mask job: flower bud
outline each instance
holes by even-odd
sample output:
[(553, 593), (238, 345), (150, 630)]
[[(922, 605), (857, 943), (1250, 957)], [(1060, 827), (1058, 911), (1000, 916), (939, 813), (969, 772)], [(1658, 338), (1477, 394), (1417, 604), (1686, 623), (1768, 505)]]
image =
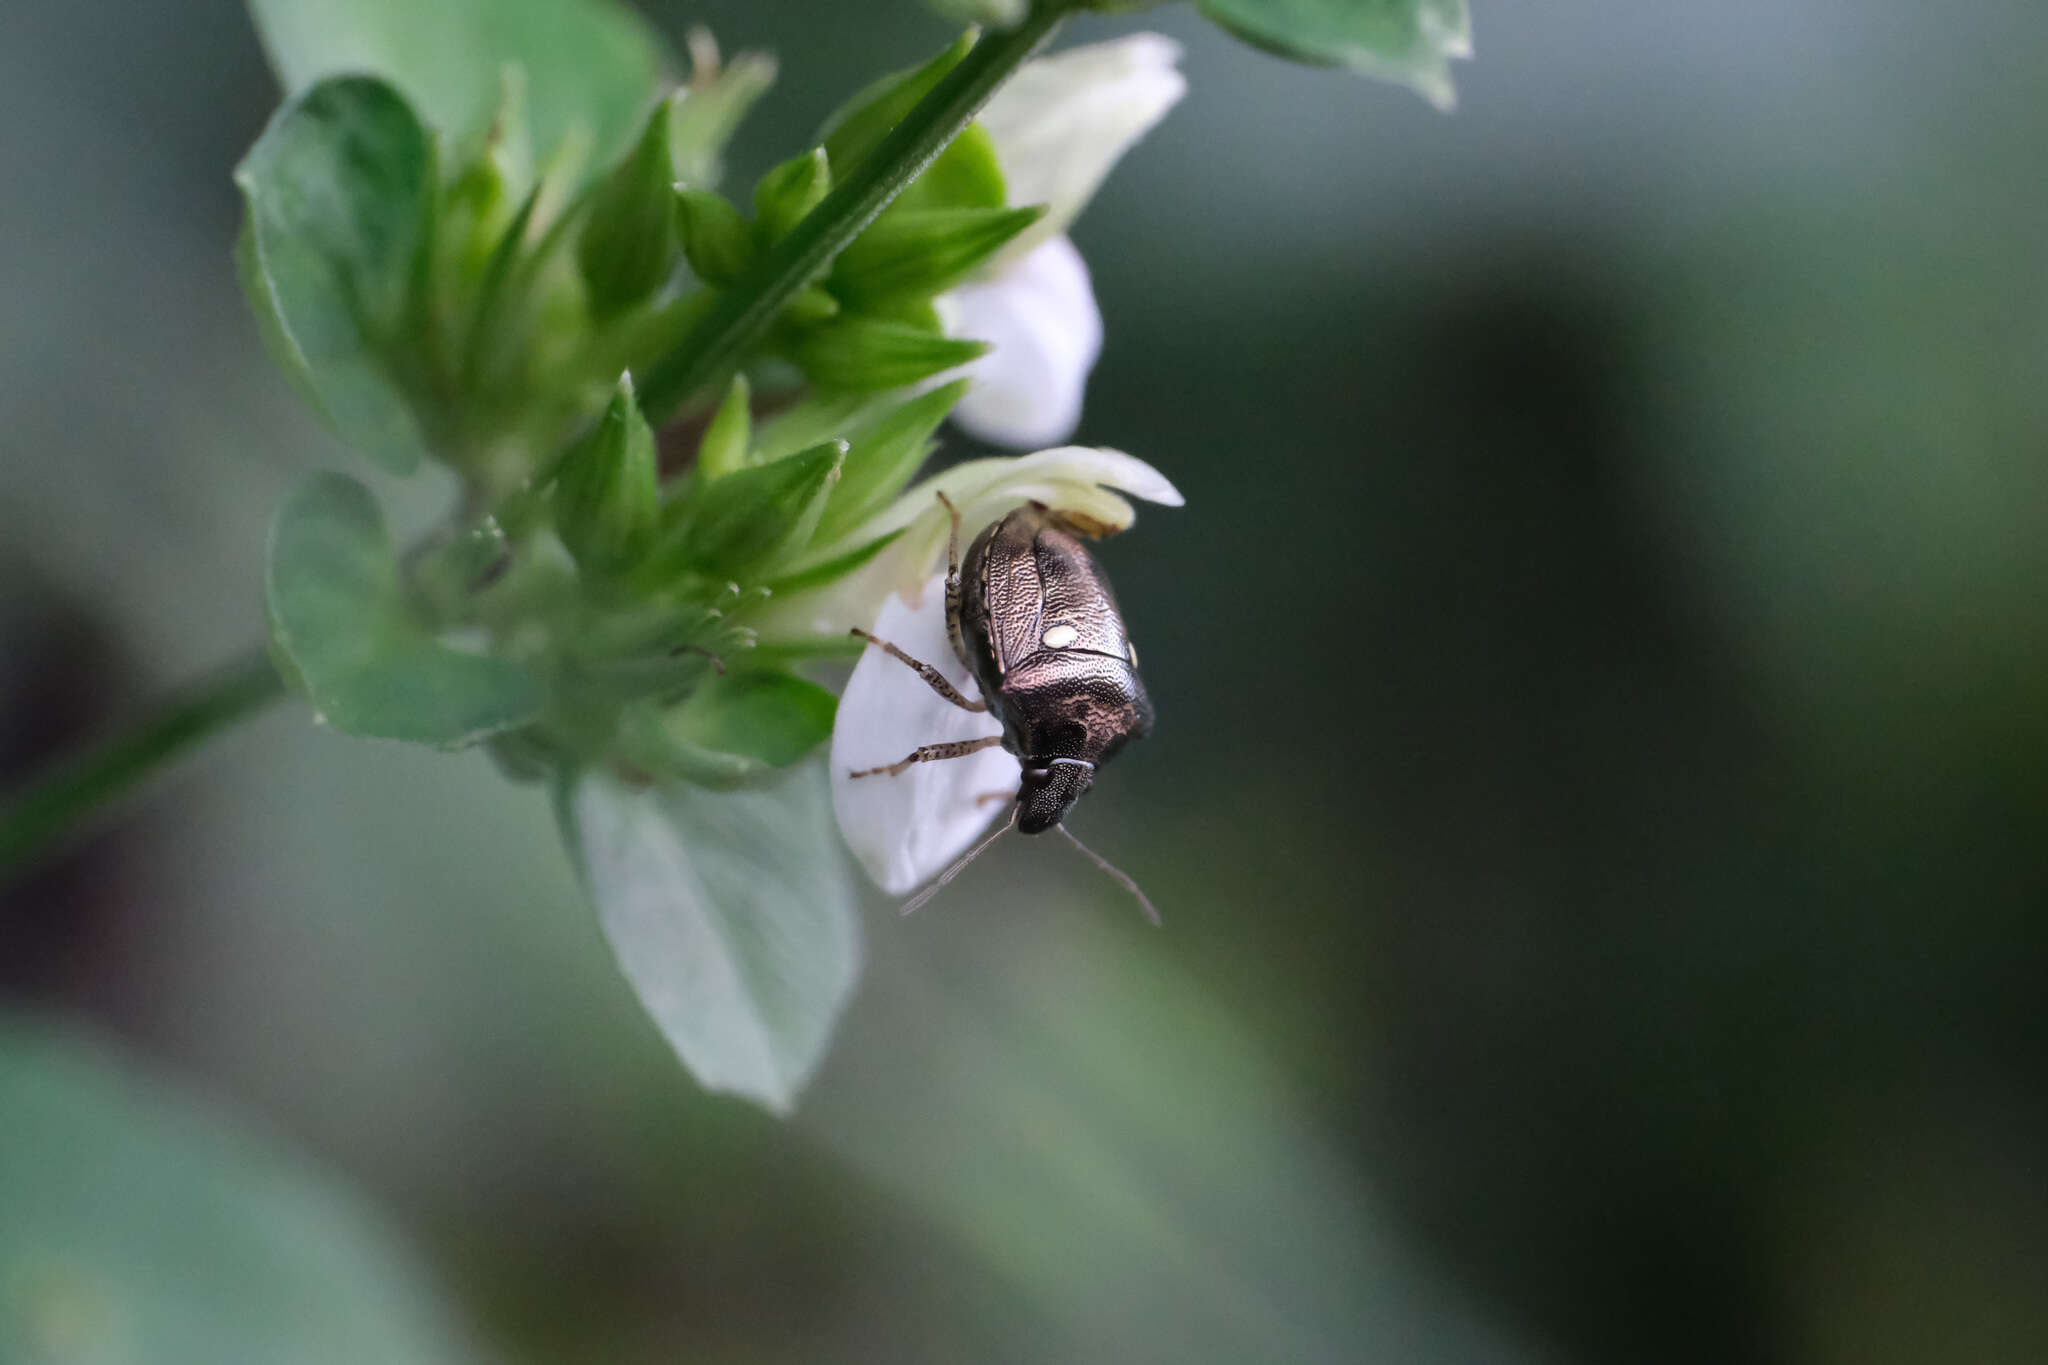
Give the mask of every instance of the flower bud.
[(857, 317), (842, 317), (799, 338), (791, 347), (790, 357), (813, 383), (824, 389), (859, 391), (885, 390), (911, 384), (979, 358), (989, 349), (981, 342), (951, 338), (908, 324)]
[(772, 243), (784, 236), (825, 197), (831, 188), (832, 176), (826, 150), (819, 146), (768, 171), (755, 186), (754, 195), (757, 237), (764, 243)]
[(623, 375), (596, 431), (568, 457), (555, 485), (556, 528), (561, 540), (582, 567), (605, 575), (627, 570), (646, 553), (660, 510), (654, 434), (637, 407), (630, 374)]
[(1044, 209), (1035, 206), (1015, 209), (928, 209), (886, 214), (845, 249), (834, 264), (830, 280), (831, 291), (848, 306), (878, 311), (903, 301), (927, 298), (956, 286), (1043, 215)]
[(653, 562), (663, 571), (688, 571), (714, 578), (741, 579), (751, 571), (801, 551), (811, 541), (846, 455), (847, 443), (833, 440), (768, 464), (738, 470), (714, 481), (700, 482), (691, 497), (676, 506), (662, 529)]
[(965, 379), (926, 392), (894, 409), (852, 439), (840, 483), (833, 494), (818, 532), (820, 541), (833, 541), (900, 493), (931, 453), (934, 433), (970, 386)]
[(698, 450), (696, 465), (700, 479), (711, 480), (734, 472), (746, 466), (751, 438), (751, 400), (750, 387), (744, 373), (734, 377), (725, 397), (707, 425)]
[(683, 188), (677, 192), (678, 220), (683, 246), (692, 271), (703, 281), (716, 287), (736, 284), (752, 267), (758, 254), (749, 226), (736, 207), (713, 191)]
[(578, 243), (577, 260), (588, 290), (592, 314), (601, 319), (645, 300), (666, 282), (673, 267), (675, 202), (670, 146), (671, 120), (679, 95), (656, 106), (634, 148), (599, 186)]

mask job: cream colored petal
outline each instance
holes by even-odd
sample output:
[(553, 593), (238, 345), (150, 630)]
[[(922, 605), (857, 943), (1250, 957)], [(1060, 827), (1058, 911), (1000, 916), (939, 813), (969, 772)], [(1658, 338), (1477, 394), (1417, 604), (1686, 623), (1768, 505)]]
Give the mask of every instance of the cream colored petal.
[[(903, 896), (937, 875), (997, 817), (1011, 810), (1008, 800), (976, 801), (991, 792), (1013, 798), (1019, 783), (1020, 763), (998, 746), (964, 757), (915, 765), (896, 776), (849, 777), (851, 772), (896, 762), (923, 745), (1001, 734), (1001, 725), (989, 714), (967, 712), (940, 697), (908, 667), (871, 646), (856, 665), (841, 698), (830, 751), (832, 796), (842, 835), (864, 869), (884, 892)], [(947, 635), (942, 574), (923, 584), (917, 605), (890, 595), (873, 624), (874, 633), (941, 671), (970, 698), (979, 696), (967, 670), (953, 654)]]

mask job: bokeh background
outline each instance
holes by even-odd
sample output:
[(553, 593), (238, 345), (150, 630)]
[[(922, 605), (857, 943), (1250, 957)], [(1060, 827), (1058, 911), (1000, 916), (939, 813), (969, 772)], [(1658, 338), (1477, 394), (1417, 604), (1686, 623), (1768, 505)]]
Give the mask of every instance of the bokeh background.
[[(1176, 6), (1142, 18), (1186, 41), (1190, 98), (1115, 176), (1077, 230), (1109, 326), (1082, 436), (1156, 461), (1189, 496), (1105, 548), (1163, 717), (1079, 812), (1077, 829), (1142, 880), (1168, 917), (1160, 934), (1080, 859), (1038, 843), (1000, 848), (913, 922), (871, 901), (869, 972), (813, 1091), (793, 1123), (697, 1093), (640, 1012), (573, 885), (541, 795), (504, 785), (486, 763), (336, 738), (289, 706), (220, 744), (110, 831), (0, 899), (0, 1003), (36, 1055), (141, 1071), (169, 1104), (223, 1116), (363, 1229), (443, 1328), (482, 1358), (524, 1361), (2036, 1362), (2048, 1359), (2048, 289), (2048, 11), (2035, 0), (1476, 3), (1479, 47), (1452, 118), (1391, 87), (1291, 67), (1232, 44)], [(265, 519), (297, 476), (344, 460), (266, 363), (233, 281), (233, 167), (277, 97), (234, 0), (19, 0), (0, 12), (0, 762), (13, 774), (256, 637)], [(661, 0), (646, 10), (677, 41), (690, 21), (782, 56), (783, 78), (738, 145), (743, 175), (789, 153), (850, 88), (932, 50), (948, 30), (912, 2)], [(91, 1236), (120, 1240), (127, 1204), (103, 1157), (57, 1144), (26, 1166), (17, 1143), (0, 1188), (90, 1192)], [(90, 1292), (43, 1304), (47, 1359), (96, 1359)], [(201, 1221), (138, 1259), (168, 1295), (221, 1244)], [(387, 490), (413, 525), (441, 504), (425, 486)], [(0, 1103), (31, 1108), (41, 1073), (15, 1067)], [(1069, 42), (1135, 26), (1091, 19)]]

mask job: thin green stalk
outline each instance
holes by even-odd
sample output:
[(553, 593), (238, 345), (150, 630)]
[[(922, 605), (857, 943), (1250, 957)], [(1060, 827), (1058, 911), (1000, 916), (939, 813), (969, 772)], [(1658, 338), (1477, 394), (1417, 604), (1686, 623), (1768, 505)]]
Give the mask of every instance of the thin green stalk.
[(31, 864), (83, 832), (90, 819), (213, 734), (250, 717), (284, 693), (283, 683), (270, 659), (259, 651), (172, 699), (134, 729), (99, 748), (68, 758), (0, 803), (0, 883), (27, 870)]
[(812, 282), (847, 245), (965, 129), (996, 89), (1049, 39), (1063, 18), (1068, 4), (1041, 0), (1015, 30), (984, 35), (882, 142), (766, 255), (748, 280), (723, 295), (683, 344), (655, 363), (639, 381), (642, 409), (659, 426), (721, 377), (766, 330), (789, 299)]

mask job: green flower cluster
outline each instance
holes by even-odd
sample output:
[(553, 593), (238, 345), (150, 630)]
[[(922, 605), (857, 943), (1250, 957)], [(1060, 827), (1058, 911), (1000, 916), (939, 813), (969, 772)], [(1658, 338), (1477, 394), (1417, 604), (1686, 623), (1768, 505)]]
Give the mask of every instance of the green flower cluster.
[[(314, 480), (282, 510), (273, 539), (269, 597), (276, 653), (331, 725), (351, 733), (455, 746), (490, 737), (509, 772), (537, 778), (598, 760), (646, 777), (734, 785), (801, 758), (830, 733), (833, 696), (788, 668), (805, 654), (845, 649), (838, 635), (757, 652), (747, 616), (778, 593), (830, 583), (882, 549), (885, 534), (792, 574), (817, 539), (840, 543), (907, 485), (964, 385), (912, 388), (981, 355), (983, 345), (944, 336), (932, 299), (985, 264), (1042, 212), (1006, 205), (1002, 173), (985, 132), (970, 126), (810, 284), (792, 293), (720, 382), (724, 396), (636, 391), (633, 372), (669, 372), (728, 295), (750, 290), (764, 260), (969, 52), (972, 34), (918, 69), (881, 82), (831, 119), (817, 147), (763, 174), (744, 213), (714, 187), (726, 138), (773, 74), (765, 59), (704, 60), (690, 85), (659, 101), (612, 165), (581, 176), (576, 139), (565, 138), (537, 170), (515, 80), (479, 138), (452, 158), (395, 85), (371, 76), (320, 79), (281, 110), (238, 172), (249, 212), (239, 251), (244, 283), (275, 352), (337, 432), (394, 474), (435, 460), (461, 477), (464, 509), (436, 538), (399, 558), (365, 487), (335, 475)], [(463, 628), (488, 646), (478, 655), (442, 643)], [(681, 416), (664, 444), (651, 421)]]

